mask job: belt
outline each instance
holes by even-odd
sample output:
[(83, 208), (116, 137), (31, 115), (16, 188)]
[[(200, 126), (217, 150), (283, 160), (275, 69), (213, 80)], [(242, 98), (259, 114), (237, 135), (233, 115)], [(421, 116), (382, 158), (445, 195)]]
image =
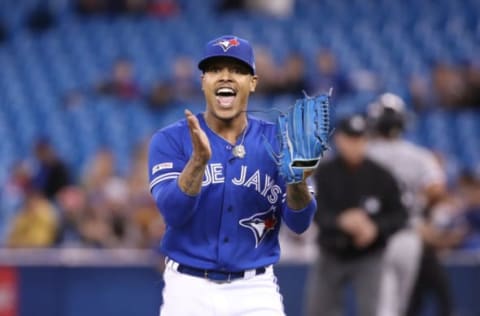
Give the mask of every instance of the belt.
[(239, 279), (248, 279), (261, 274), (265, 273), (267, 269), (266, 267), (262, 267), (250, 270), (239, 271), (235, 272), (212, 270), (201, 269), (177, 263), (170, 259), (166, 259), (167, 265), (171, 267), (175, 270), (181, 273), (197, 277), (199, 277), (218, 282), (228, 282)]

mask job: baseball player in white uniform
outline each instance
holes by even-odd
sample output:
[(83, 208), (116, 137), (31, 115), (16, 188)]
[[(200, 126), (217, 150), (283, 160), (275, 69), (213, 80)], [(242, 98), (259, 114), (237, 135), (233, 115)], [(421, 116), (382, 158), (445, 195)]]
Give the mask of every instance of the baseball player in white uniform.
[(401, 98), (391, 93), (385, 93), (369, 106), (368, 114), (374, 133), (373, 137), (369, 143), (368, 156), (390, 170), (397, 180), (403, 193), (402, 199), (409, 212), (409, 227), (396, 233), (390, 240), (385, 255), (385, 262), (380, 295), (378, 316), (401, 316), (406, 314), (413, 286), (416, 279), (423, 247), (422, 239), (418, 231), (422, 222), (423, 210), (444, 193), (446, 184), (446, 177), (437, 160), (431, 152), (402, 138), (402, 133), (406, 125), (405, 104)]

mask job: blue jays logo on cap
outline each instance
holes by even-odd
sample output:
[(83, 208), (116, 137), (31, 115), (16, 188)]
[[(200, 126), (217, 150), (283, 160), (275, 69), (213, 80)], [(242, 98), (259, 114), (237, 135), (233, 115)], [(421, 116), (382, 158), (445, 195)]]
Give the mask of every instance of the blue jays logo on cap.
[(233, 38), (231, 39), (224, 39), (220, 40), (215, 44), (213, 45), (218, 46), (220, 46), (224, 51), (225, 52), (232, 47), (240, 45), (240, 43), (237, 38)]
[(225, 35), (210, 41), (206, 44), (203, 56), (198, 65), (198, 68), (203, 71), (208, 61), (218, 57), (226, 57), (235, 59), (247, 65), (250, 69), (252, 74), (255, 74), (255, 63), (253, 49), (248, 41), (239, 37), (232, 35)]

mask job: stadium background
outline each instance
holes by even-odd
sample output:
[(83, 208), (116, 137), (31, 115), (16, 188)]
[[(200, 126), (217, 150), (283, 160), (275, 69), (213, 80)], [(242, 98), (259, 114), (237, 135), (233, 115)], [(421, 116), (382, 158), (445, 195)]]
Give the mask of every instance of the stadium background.
[[(76, 0), (0, 0), (0, 21), (4, 30), (0, 50), (0, 182), (2, 186), (0, 223), (4, 249), (0, 250), (3, 265), (13, 267), (0, 270), (3, 297), (12, 298), (9, 291), (15, 292), (18, 315), (155, 315), (158, 309), (161, 281), (148, 250), (107, 253), (61, 247), (51, 251), (28, 251), (20, 253), (8, 249), (5, 239), (17, 209), (8, 204), (8, 186), (13, 167), (20, 161), (32, 160), (32, 149), (38, 138), (47, 139), (72, 172), (75, 183), (80, 183), (84, 172), (99, 149), (108, 148), (115, 158), (115, 174), (125, 178), (131, 173), (134, 151), (157, 129), (181, 117), (185, 106), (198, 113), (204, 106), (201, 97), (173, 102), (153, 109), (142, 96), (157, 82), (167, 82), (173, 77), (175, 60), (182, 55), (197, 60), (206, 41), (221, 34), (235, 34), (249, 39), (257, 46), (271, 51), (274, 63), (279, 65), (292, 53), (300, 55), (306, 64), (306, 77), (315, 77), (315, 55), (322, 49), (329, 49), (337, 59), (343, 73), (356, 83), (349, 92), (334, 98), (336, 116), (364, 111), (369, 101), (382, 91), (398, 93), (407, 101), (412, 118), (406, 137), (433, 150), (442, 158), (451, 187), (464, 169), (476, 175), (480, 174), (480, 114), (477, 103), (445, 106), (428, 103), (422, 107), (415, 106), (411, 86), (414, 75), (427, 78), (438, 63), (461, 67), (467, 63), (478, 69), (480, 41), (480, 2), (473, 0), (405, 1), (383, 0), (357, 0), (279, 1), (292, 4), (291, 11), (277, 13), (242, 10), (218, 10), (219, 1), (209, 0), (156, 1), (157, 7), (135, 12), (78, 13)], [(480, 315), (480, 307), (473, 293), (480, 282), (480, 270), (475, 250), (451, 255), (446, 262), (450, 270), (459, 315)], [(119, 58), (130, 61), (139, 97), (126, 98), (98, 93), (97, 84), (108, 77)], [(297, 263), (287, 262), (278, 267), (289, 315), (299, 315), (302, 296), (298, 278), (304, 278), (307, 265), (301, 257)], [(302, 94), (298, 93), (260, 94), (251, 98), (250, 109), (267, 111), (272, 108), (285, 108)], [(258, 113), (271, 120), (273, 113)], [(199, 72), (194, 72), (194, 82), (198, 84)]]

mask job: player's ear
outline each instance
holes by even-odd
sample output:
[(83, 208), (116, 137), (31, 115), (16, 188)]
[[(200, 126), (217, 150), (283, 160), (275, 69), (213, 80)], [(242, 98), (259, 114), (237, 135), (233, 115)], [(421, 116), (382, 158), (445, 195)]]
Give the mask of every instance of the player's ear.
[(201, 79), (201, 89), (203, 92), (204, 88), (204, 73), (202, 73), (200, 77)]
[(253, 75), (251, 79), (250, 86), (250, 92), (255, 92), (255, 91), (257, 84), (258, 80), (258, 76), (257, 75)]

